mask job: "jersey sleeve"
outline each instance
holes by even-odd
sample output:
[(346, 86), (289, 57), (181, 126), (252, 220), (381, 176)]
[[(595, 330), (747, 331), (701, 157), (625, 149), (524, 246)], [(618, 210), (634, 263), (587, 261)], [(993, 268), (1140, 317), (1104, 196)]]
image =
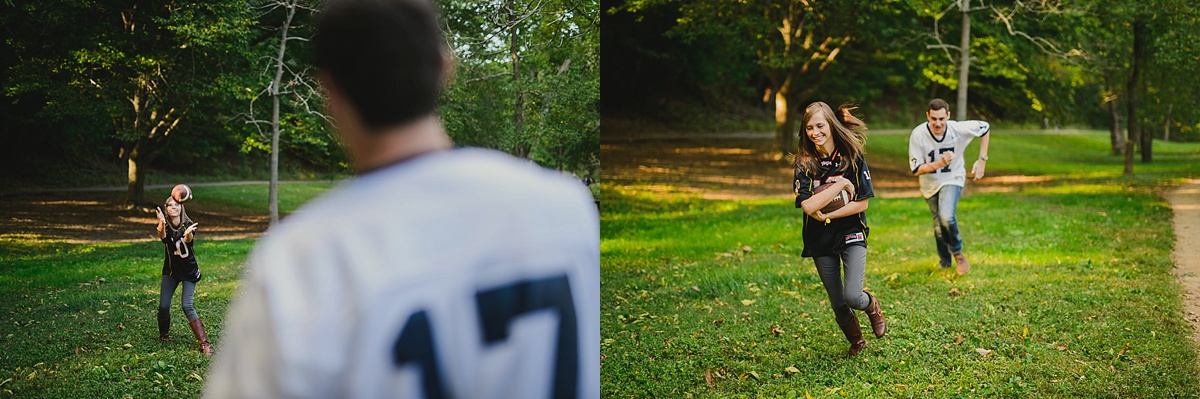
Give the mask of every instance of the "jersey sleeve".
[(345, 369), (345, 335), (337, 332), (349, 323), (344, 319), (329, 319), (328, 307), (348, 308), (336, 290), (314, 286), (313, 281), (322, 281), (335, 286), (344, 283), (329, 273), (314, 276), (314, 271), (337, 269), (318, 266), (332, 264), (329, 252), (321, 250), (309, 240), (295, 241), (297, 236), (278, 232), (254, 249), (247, 263), (242, 285), (229, 307), (221, 342), (205, 383), (203, 398), (250, 397), (332, 397), (337, 387), (336, 370)]
[(990, 125), (987, 121), (971, 120), (966, 121), (952, 121), (949, 123), (954, 123), (957, 131), (964, 133), (962, 138), (971, 139), (978, 137), (982, 137), (988, 134), (990, 130)]
[(812, 186), (812, 179), (806, 174), (801, 166), (796, 166), (794, 170), (794, 176), (793, 183), (794, 191), (796, 195), (795, 200), (795, 208), (802, 208), (801, 203), (809, 198), (813, 195)]
[(232, 303), (226, 320), (220, 349), (216, 355), (205, 382), (203, 398), (246, 397), (277, 397), (282, 394), (272, 372), (277, 364), (276, 344), (272, 341), (273, 336), (262, 279), (245, 278), (236, 300)]
[(855, 167), (856, 173), (854, 181), (855, 189), (855, 196), (854, 201), (860, 201), (874, 197), (873, 186), (869, 169), (864, 157), (859, 157), (855, 162)]
[(926, 125), (922, 124), (913, 130), (913, 132), (910, 136), (909, 147), (910, 167), (910, 171), (915, 174), (918, 168), (925, 163), (924, 160), (924, 153), (927, 152), (921, 145), (918, 135), (924, 133), (920, 131)]

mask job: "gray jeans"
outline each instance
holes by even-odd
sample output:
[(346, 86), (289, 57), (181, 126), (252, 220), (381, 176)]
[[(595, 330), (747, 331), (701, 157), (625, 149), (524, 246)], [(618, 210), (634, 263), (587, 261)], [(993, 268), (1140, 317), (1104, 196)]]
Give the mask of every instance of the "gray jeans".
[(193, 307), (194, 294), (195, 290), (195, 282), (177, 280), (169, 275), (163, 275), (160, 287), (160, 301), (158, 310), (160, 314), (169, 314), (170, 301), (180, 283), (182, 283), (183, 287), (181, 299), (181, 306), (184, 313), (190, 322), (199, 318)]
[[(855, 318), (852, 309), (866, 310), (870, 303), (869, 296), (863, 291), (866, 257), (866, 248), (862, 246), (847, 246), (839, 256), (814, 257), (816, 268), (829, 297), (830, 304), (839, 323), (847, 322)], [(842, 277), (842, 272), (843, 266), (845, 273), (844, 281)]]

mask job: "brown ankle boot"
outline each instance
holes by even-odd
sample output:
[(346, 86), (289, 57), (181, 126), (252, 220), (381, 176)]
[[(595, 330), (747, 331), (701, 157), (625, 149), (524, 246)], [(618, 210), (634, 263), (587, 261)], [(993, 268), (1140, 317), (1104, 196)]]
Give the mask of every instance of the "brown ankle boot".
[(189, 326), (195, 335), (201, 346), (201, 352), (206, 356), (211, 356), (213, 352), (207, 338), (206, 332), (201, 319), (198, 318), (189, 322)]
[(861, 329), (859, 325), (857, 316), (855, 313), (853, 320), (843, 323), (838, 324), (844, 334), (851, 345), (847, 354), (847, 358), (851, 358), (857, 354), (866, 346), (866, 342), (862, 336)]
[(885, 335), (887, 328), (886, 321), (882, 313), (879, 302), (875, 296), (868, 294), (870, 298), (870, 303), (868, 307), (865, 311), (870, 321), (873, 333), (877, 338), (881, 338)]
[(970, 265), (966, 258), (964, 254), (959, 253), (957, 254), (953, 254), (956, 264), (957, 273), (960, 275), (964, 275), (968, 273), (970, 269)]

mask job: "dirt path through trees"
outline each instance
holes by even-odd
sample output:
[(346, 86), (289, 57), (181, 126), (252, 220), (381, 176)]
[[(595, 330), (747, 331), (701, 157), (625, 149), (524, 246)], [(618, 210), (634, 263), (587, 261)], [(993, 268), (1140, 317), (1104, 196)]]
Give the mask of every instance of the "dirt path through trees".
[(1173, 223), (1176, 240), (1173, 257), (1176, 266), (1174, 271), (1184, 289), (1185, 307), (1187, 318), (1193, 326), (1192, 339), (1200, 344), (1200, 179), (1192, 179), (1173, 189), (1164, 196), (1174, 211)]

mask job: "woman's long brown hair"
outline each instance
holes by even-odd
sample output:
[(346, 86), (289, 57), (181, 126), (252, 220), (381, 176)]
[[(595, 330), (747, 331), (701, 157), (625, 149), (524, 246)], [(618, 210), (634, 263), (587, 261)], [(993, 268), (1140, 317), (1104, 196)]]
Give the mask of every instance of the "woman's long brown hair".
[(853, 115), (852, 111), (858, 108), (845, 103), (835, 112), (828, 104), (818, 101), (808, 105), (800, 122), (800, 142), (794, 164), (806, 172), (818, 170), (820, 155), (814, 143), (805, 134), (807, 123), (818, 113), (822, 113), (829, 125), (836, 152), (842, 159), (840, 170), (846, 170), (853, 162), (864, 154), (867, 128), (864, 122)]

